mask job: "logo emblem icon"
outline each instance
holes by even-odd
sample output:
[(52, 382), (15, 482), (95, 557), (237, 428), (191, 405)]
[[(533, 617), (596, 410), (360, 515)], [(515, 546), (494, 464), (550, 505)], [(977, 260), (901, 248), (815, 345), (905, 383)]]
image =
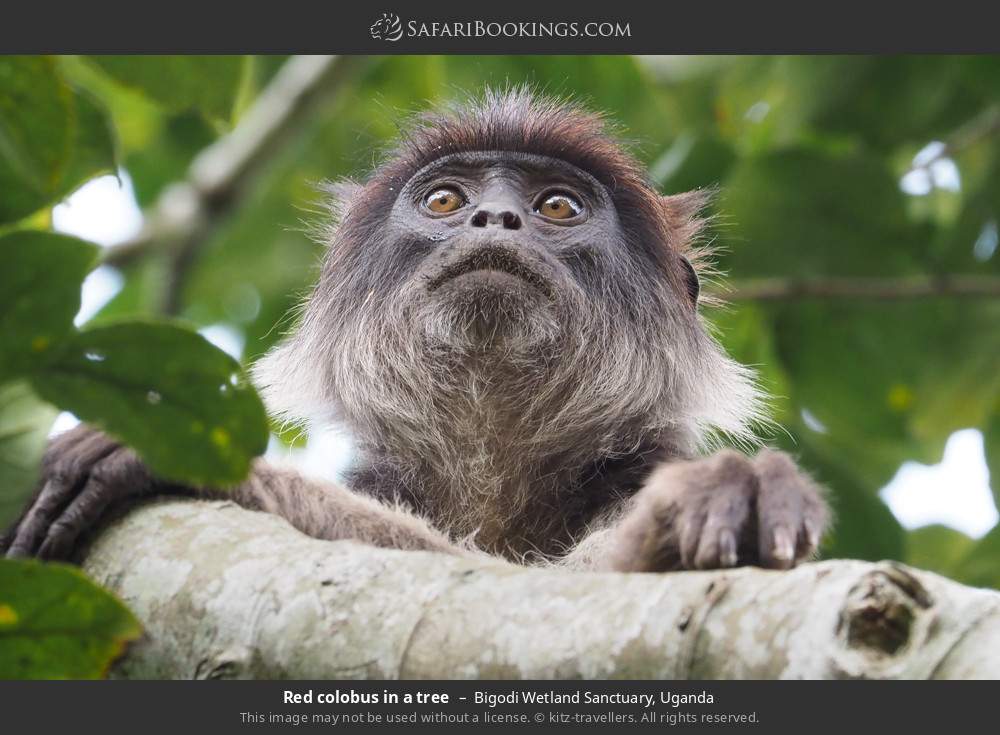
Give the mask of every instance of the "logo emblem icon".
[(370, 34), (373, 39), (393, 42), (398, 40), (403, 36), (403, 31), (401, 21), (398, 15), (390, 13), (383, 13), (380, 19), (370, 26)]

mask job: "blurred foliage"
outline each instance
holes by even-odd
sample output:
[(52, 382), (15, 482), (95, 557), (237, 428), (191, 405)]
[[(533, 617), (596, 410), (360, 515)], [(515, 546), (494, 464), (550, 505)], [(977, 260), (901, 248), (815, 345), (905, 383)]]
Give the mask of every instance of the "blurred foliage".
[(13, 221), (26, 216), (71, 191), (93, 175), (114, 170), (114, 144), (106, 113), (85, 94), (75, 89), (57, 72), (54, 59), (42, 57), (0, 57), (0, 209), (0, 223)]
[[(0, 274), (0, 527), (13, 520), (36, 481), (45, 440), (58, 408), (69, 410), (134, 446), (160, 475), (196, 484), (231, 484), (245, 478), (251, 459), (266, 449), (267, 422), (262, 403), (243, 376), (238, 362), (185, 326), (130, 320), (78, 330), (75, 325), (84, 277), (97, 264), (97, 246), (48, 231), (48, 208), (94, 175), (117, 171), (116, 144), (108, 110), (131, 109), (127, 97), (117, 109), (106, 102), (111, 80), (88, 91), (65, 70), (86, 66), (44, 57), (7, 57), (0, 59), (0, 244), (6, 263)], [(138, 623), (119, 601), (87, 580), (79, 571), (57, 565), (0, 560), (0, 678), (92, 678), (101, 676), (126, 643), (140, 634)], [(214, 57), (178, 60), (94, 60), (94, 65), (160, 103), (163, 111), (143, 101), (133, 105), (154, 131), (163, 116), (190, 112), (212, 118), (211, 134), (193, 137), (203, 146), (225, 127), (236, 106), (250, 60)], [(182, 176), (186, 165), (178, 164), (171, 173)], [(165, 131), (177, 131), (177, 124), (165, 124)]]
[(109, 76), (124, 86), (137, 90), (152, 100), (162, 105), (170, 112), (198, 111), (210, 119), (228, 122), (232, 116), (247, 60), (237, 56), (94, 56), (89, 59)]
[[(575, 97), (619, 122), (623, 134), (664, 193), (718, 186), (711, 237), (719, 267), (731, 279), (883, 278), (953, 274), (1000, 276), (996, 229), (1000, 220), (1000, 57), (625, 57), (411, 57), (372, 58), (276, 152), (199, 248), (182, 284), (180, 316), (192, 326), (225, 325), (245, 337), (244, 362), (251, 362), (279, 339), (313, 278), (321, 248), (306, 235), (307, 224), (324, 216), (315, 184), (325, 179), (364, 176), (395, 134), (404, 114), (487, 85), (529, 84), (546, 93)], [(129, 320), (158, 316), (170, 263), (155, 250), (122, 269), (126, 284), (82, 332), (72, 326), (81, 278), (93, 262), (93, 247), (48, 233), (48, 208), (93, 175), (123, 167), (131, 175), (139, 205), (149, 210), (170, 183), (183, 179), (196, 153), (233, 128), (285, 61), (283, 57), (143, 57), (0, 58), (0, 247), (9, 255), (0, 282), (2, 338), (0, 412), (0, 512), (17, 506), (30, 483), (53, 408), (39, 397), (110, 428), (135, 446), (164, 474), (206, 480), (236, 479), (263, 445), (262, 413), (253, 391), (219, 392), (243, 385), (234, 364), (199, 338), (177, 328)], [(1000, 462), (1000, 299), (943, 297), (893, 300), (803, 299), (740, 302), (705, 312), (734, 357), (758, 368), (783, 431), (770, 439), (794, 453), (828, 487), (839, 518), (823, 552), (829, 556), (908, 561), (970, 583), (1000, 587), (998, 530), (977, 542), (942, 526), (906, 532), (876, 495), (904, 461), (938, 462), (948, 435), (967, 426), (983, 430), (988, 462), (996, 478)], [(228, 440), (211, 442), (212, 427), (221, 428)]]
[(61, 564), (44, 564), (31, 560), (5, 560), (0, 565), (0, 679), (94, 679), (103, 677), (110, 664), (123, 650), (127, 643), (139, 637), (142, 629), (135, 617), (110, 594), (93, 583), (79, 569)]

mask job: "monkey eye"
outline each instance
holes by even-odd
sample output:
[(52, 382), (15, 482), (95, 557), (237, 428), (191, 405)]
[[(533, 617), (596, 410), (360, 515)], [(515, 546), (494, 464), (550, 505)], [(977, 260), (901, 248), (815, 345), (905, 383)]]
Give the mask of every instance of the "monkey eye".
[(457, 189), (450, 187), (440, 187), (429, 193), (425, 198), (423, 204), (430, 211), (439, 214), (451, 213), (465, 205), (466, 201), (464, 197)]
[(572, 218), (582, 213), (583, 205), (575, 196), (565, 192), (558, 191), (548, 193), (536, 204), (534, 211), (550, 219), (563, 220)]

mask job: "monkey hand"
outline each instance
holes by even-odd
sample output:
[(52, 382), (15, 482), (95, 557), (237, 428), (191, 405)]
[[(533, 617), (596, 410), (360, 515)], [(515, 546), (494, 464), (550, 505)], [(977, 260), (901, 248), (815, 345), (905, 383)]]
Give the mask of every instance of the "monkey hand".
[(765, 449), (752, 458), (729, 449), (703, 459), (664, 464), (655, 470), (633, 500), (632, 507), (615, 529), (608, 563), (617, 571), (665, 571), (681, 569), (710, 569), (750, 565), (786, 570), (814, 553), (828, 521), (828, 509), (817, 486), (783, 453)]
[(63, 560), (70, 558), (80, 534), (95, 526), (107, 509), (119, 501), (151, 493), (156, 483), (143, 463), (135, 453), (101, 432), (88, 426), (81, 425), (55, 438), (48, 447), (42, 462), (41, 474), (35, 494), (18, 521), (0, 537), (0, 556), (17, 557), (34, 557)]

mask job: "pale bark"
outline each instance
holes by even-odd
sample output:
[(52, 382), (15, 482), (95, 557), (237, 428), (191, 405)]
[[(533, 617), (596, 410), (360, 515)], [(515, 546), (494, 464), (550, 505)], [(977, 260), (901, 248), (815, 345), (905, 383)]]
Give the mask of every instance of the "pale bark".
[(147, 634), (118, 665), (114, 674), (127, 677), (390, 678), (1000, 678), (1000, 593), (964, 587), (939, 576), (894, 564), (830, 561), (805, 565), (787, 573), (753, 569), (665, 574), (582, 573), (555, 569), (529, 569), (498, 562), (378, 549), (351, 542), (326, 542), (307, 538), (275, 516), (247, 511), (229, 503), (167, 500), (140, 507), (107, 528), (88, 551), (84, 568), (98, 581), (118, 593), (143, 621)]

